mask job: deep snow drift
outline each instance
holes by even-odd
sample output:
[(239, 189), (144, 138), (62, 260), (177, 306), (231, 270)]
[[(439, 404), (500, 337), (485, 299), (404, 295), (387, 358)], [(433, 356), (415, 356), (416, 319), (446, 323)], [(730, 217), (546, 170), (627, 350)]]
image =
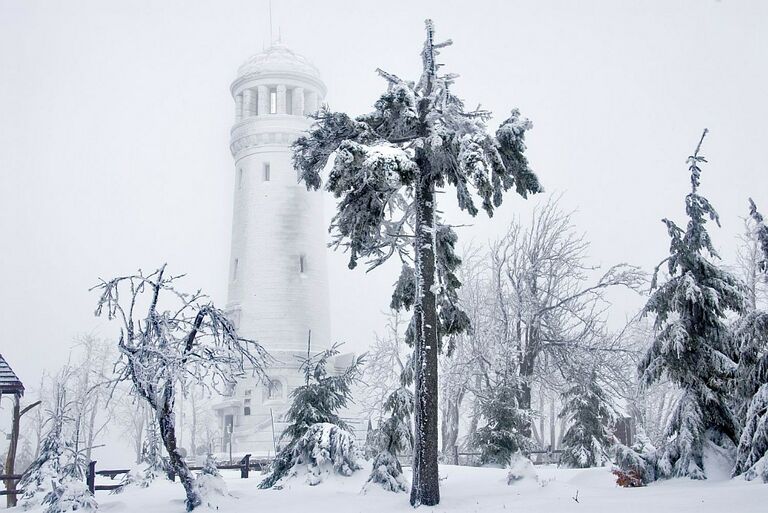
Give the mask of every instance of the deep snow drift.
[[(659, 482), (643, 488), (626, 489), (616, 486), (614, 477), (608, 468), (576, 469), (560, 469), (553, 467), (537, 467), (538, 479), (528, 477), (507, 486), (507, 470), (442, 465), (440, 469), (442, 501), (434, 511), (462, 513), (526, 511), (531, 513), (580, 512), (600, 513), (631, 512), (656, 513), (671, 512), (722, 513), (726, 511), (745, 513), (764, 511), (768, 502), (768, 485), (715, 476), (705, 481), (678, 479)], [(362, 489), (370, 472), (370, 463), (363, 463), (363, 469), (349, 477), (333, 476), (316, 486), (309, 486), (301, 476), (288, 481), (282, 490), (258, 490), (257, 485), (261, 478), (255, 471), (249, 479), (240, 479), (238, 471), (221, 471), (229, 489), (229, 496), (209, 499), (211, 506), (202, 506), (196, 511), (207, 512), (212, 507), (223, 513), (249, 513), (254, 511), (358, 513), (412, 512), (406, 493), (397, 494), (374, 488), (363, 494)], [(181, 484), (161, 479), (144, 489), (136, 487), (117, 495), (97, 491), (96, 497), (102, 512), (121, 513), (184, 513), (184, 492)], [(410, 480), (410, 468), (405, 468), (405, 473)], [(7, 511), (20, 513), (19, 508)]]

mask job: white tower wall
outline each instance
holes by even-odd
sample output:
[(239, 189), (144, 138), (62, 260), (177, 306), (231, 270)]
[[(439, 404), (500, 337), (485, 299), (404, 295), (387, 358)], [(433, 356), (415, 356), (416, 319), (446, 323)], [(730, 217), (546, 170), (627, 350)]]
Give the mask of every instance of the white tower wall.
[[(241, 66), (231, 88), (235, 107), (235, 122), (231, 130), (231, 150), (234, 160), (234, 205), (227, 308), (241, 336), (258, 341), (275, 359), (267, 371), (273, 387), (249, 377), (242, 379), (229, 397), (216, 406), (222, 422), (223, 437), (221, 451), (227, 451), (230, 443), (233, 454), (274, 455), (273, 424), (278, 437), (285, 427), (283, 417), (289, 406), (291, 391), (303, 383), (296, 356), (306, 354), (308, 331), (312, 332), (312, 353), (330, 347), (329, 296), (326, 257), (326, 227), (323, 219), (322, 192), (308, 190), (300, 183), (291, 161), (291, 144), (312, 124), (308, 114), (316, 111), (325, 95), (325, 88), (315, 67), (305, 59), (280, 44), (252, 57)], [(337, 366), (348, 365), (348, 357), (332, 362)]]
[(232, 88), (236, 106), (236, 122), (231, 131), (231, 148), (235, 163), (234, 209), (229, 281), (228, 307), (238, 324), (241, 335), (258, 340), (268, 351), (306, 351), (308, 330), (312, 329), (312, 347), (318, 350), (328, 347), (330, 343), (326, 249), (321, 192), (305, 190), (291, 162), (291, 143), (310, 126), (307, 108), (315, 108), (325, 89), (316, 72), (305, 60), (278, 44), (245, 64)]

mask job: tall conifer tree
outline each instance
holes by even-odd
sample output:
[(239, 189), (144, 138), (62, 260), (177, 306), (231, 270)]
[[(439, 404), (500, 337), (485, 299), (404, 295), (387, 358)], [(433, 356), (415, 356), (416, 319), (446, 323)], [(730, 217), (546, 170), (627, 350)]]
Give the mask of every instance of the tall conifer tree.
[(453, 272), (460, 261), (453, 250), (457, 235), (438, 219), (436, 190), (454, 185), (460, 208), (475, 216), (478, 212), (472, 189), (480, 198), (482, 207), (490, 216), (502, 201), (503, 193), (512, 188), (524, 197), (541, 189), (523, 154), (525, 133), (532, 125), (515, 110), (492, 136), (485, 127), (491, 113), (482, 110), (466, 111), (463, 102), (450, 91), (457, 75), (439, 73), (440, 64), (436, 61), (439, 50), (452, 42), (435, 43), (432, 20), (426, 20), (427, 37), (422, 52), (422, 75), (416, 83), (379, 70), (389, 87), (376, 103), (372, 113), (352, 119), (346, 114), (321, 110), (309, 135), (296, 140), (294, 162), (308, 188), (318, 189), (321, 185), (320, 173), (334, 153), (333, 166), (325, 186), (340, 201), (332, 225), (336, 245), (349, 249), (351, 269), (360, 258), (368, 260), (372, 269), (397, 254), (404, 266), (391, 303), (397, 309), (414, 309), (406, 338), (415, 346), (415, 437), (411, 505), (433, 505), (439, 503), (437, 361), (442, 337), (466, 331), (470, 320), (458, 306), (457, 288), (461, 285)]
[(738, 441), (738, 424), (729, 406), (726, 394), (728, 381), (735, 375), (736, 365), (730, 357), (728, 330), (725, 321), (727, 311), (742, 312), (744, 303), (743, 287), (737, 278), (715, 265), (710, 259), (718, 257), (705, 226), (708, 218), (719, 225), (718, 215), (709, 201), (698, 192), (701, 175), (700, 164), (707, 161), (699, 152), (706, 133), (705, 129), (693, 155), (688, 158), (692, 189), (685, 201), (688, 223), (685, 231), (668, 219), (663, 219), (671, 239), (670, 255), (666, 260), (670, 279), (658, 286), (655, 274), (652, 285), (653, 291), (643, 312), (655, 314), (655, 338), (639, 366), (642, 384), (650, 385), (665, 375), (680, 389), (680, 397), (667, 428), (666, 441), (659, 449), (657, 463), (657, 477), (689, 477), (704, 480), (703, 453), (706, 440), (721, 444)]

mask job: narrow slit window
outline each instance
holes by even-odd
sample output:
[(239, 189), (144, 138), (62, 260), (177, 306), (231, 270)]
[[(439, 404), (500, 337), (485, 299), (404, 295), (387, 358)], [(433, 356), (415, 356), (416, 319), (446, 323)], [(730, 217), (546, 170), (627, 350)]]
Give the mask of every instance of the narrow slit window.
[(243, 170), (241, 167), (239, 170), (238, 168), (237, 181), (237, 188), (240, 189), (242, 188), (243, 180)]
[(306, 270), (306, 258), (304, 255), (300, 255), (299, 260), (299, 269), (301, 274), (304, 274)]
[(263, 166), (263, 181), (268, 182), (270, 181), (271, 177), (271, 170), (270, 163), (266, 162)]
[(270, 88), (270, 97), (269, 95), (270, 103), (270, 114), (276, 114), (277, 112), (277, 93), (276, 89), (272, 88), (271, 90)]
[(238, 271), (239, 263), (239, 259), (235, 258), (233, 263), (232, 280), (235, 281), (237, 280)]

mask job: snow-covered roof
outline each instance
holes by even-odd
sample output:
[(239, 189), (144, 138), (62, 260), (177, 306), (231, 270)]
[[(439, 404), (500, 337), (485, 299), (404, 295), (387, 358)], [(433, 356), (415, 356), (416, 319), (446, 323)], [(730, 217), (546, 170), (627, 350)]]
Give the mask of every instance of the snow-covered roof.
[(16, 395), (14, 394), (23, 395), (24, 391), (24, 386), (0, 353), (0, 394)]
[(319, 80), (321, 79), (319, 71), (307, 58), (293, 51), (281, 43), (276, 43), (265, 50), (247, 59), (238, 69), (238, 77), (269, 72), (284, 72), (301, 73), (310, 76)]

